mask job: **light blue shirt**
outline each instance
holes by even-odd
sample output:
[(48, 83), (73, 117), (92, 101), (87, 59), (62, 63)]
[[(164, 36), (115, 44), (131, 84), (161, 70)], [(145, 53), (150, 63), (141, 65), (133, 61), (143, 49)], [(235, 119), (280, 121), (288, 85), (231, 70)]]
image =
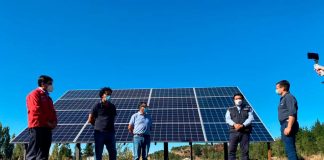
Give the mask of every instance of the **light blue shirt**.
[(129, 125), (133, 126), (134, 127), (133, 134), (145, 134), (149, 135), (152, 127), (152, 119), (150, 115), (148, 114), (141, 114), (140, 112), (136, 112), (138, 113), (133, 114), (130, 120)]
[[(250, 125), (254, 119), (253, 115), (253, 111), (252, 108), (250, 112), (248, 112), (248, 117), (243, 124), (245, 126)], [(229, 110), (228, 109), (225, 116), (226, 122), (226, 123), (230, 125), (230, 126), (234, 126), (235, 123), (231, 118)], [(237, 106), (236, 106), (240, 114), (241, 108), (242, 107)]]

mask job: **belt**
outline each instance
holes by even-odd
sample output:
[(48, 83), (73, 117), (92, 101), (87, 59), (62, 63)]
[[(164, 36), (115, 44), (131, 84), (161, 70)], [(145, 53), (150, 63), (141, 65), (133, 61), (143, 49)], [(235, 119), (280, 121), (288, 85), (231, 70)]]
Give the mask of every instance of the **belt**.
[(138, 136), (142, 137), (147, 136), (151, 136), (148, 134), (134, 134), (134, 136)]

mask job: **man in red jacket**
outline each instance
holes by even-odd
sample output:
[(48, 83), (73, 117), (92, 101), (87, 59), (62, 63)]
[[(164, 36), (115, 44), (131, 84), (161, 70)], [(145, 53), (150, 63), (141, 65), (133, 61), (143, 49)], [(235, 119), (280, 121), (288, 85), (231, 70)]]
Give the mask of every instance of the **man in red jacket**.
[(28, 124), (29, 133), (30, 137), (29, 138), (29, 142), (27, 150), (27, 160), (48, 160), (49, 150), (51, 145), (52, 137), (52, 131), (57, 125), (57, 118), (52, 99), (48, 93), (53, 91), (53, 80), (50, 76), (41, 75), (38, 80), (38, 85), (39, 87), (28, 94), (27, 98)]

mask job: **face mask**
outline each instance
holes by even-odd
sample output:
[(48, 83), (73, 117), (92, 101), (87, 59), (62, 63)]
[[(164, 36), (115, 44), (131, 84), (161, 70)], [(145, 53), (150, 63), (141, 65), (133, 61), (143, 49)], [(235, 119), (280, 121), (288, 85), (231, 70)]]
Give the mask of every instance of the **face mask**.
[(281, 94), (277, 89), (275, 90), (276, 94), (281, 95)]
[(242, 104), (242, 100), (238, 99), (239, 100), (234, 100), (236, 106), (240, 106)]
[(106, 101), (110, 101), (111, 97), (112, 96), (106, 96)]
[(144, 108), (144, 113), (146, 113), (146, 115), (149, 111), (149, 109), (148, 108)]
[(49, 92), (53, 92), (53, 85), (49, 85), (47, 88), (48, 93)]

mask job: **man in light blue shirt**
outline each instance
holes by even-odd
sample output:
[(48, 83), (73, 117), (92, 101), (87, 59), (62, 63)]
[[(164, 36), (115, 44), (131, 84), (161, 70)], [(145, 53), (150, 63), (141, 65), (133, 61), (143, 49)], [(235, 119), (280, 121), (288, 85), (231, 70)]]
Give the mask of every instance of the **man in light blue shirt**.
[(147, 160), (148, 155), (150, 146), (150, 132), (152, 128), (152, 119), (150, 115), (148, 113), (148, 107), (146, 102), (140, 102), (138, 106), (139, 111), (137, 113), (133, 114), (130, 120), (128, 127), (129, 132), (133, 134), (134, 135), (133, 140), (133, 151), (134, 155), (133, 160), (139, 160), (141, 155), (142, 155), (142, 160)]
[(240, 143), (241, 152), (242, 156), (242, 160), (249, 160), (249, 147), (250, 135), (252, 128), (251, 124), (254, 119), (253, 114), (252, 108), (249, 106), (243, 103), (244, 99), (243, 95), (240, 93), (233, 95), (234, 106), (229, 108), (228, 109), (225, 116), (226, 122), (230, 127), (229, 146), (229, 160), (235, 160), (236, 158), (236, 154), (238, 143)]

